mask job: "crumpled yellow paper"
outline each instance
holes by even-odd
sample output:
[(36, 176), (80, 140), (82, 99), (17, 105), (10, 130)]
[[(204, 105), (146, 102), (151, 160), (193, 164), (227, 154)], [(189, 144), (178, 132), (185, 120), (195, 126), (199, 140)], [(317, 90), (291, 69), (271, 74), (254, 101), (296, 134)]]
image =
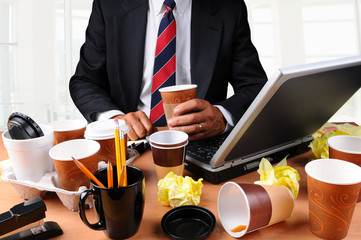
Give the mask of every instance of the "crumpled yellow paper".
[(176, 175), (172, 172), (170, 172), (162, 179), (158, 181), (158, 201), (167, 206), (176, 207), (186, 205), (198, 205), (200, 201), (201, 191), (203, 186), (202, 181), (204, 179), (200, 178), (196, 183), (192, 178), (188, 176), (184, 177)]
[(288, 188), (292, 193), (295, 199), (297, 198), (299, 191), (299, 186), (300, 176), (298, 172), (293, 167), (287, 166), (287, 162), (286, 157), (281, 161), (273, 168), (270, 162), (266, 158), (262, 158), (262, 159), (259, 165), (259, 169), (257, 171), (260, 175), (260, 181), (255, 181), (254, 184), (265, 185), (273, 185), (284, 186)]
[(350, 135), (357, 136), (361, 137), (361, 126), (356, 126), (348, 123), (344, 124), (335, 124), (327, 123), (319, 130), (313, 135), (313, 139), (309, 145), (311, 149), (313, 154), (311, 156), (310, 154), (310, 159), (315, 159), (328, 158), (329, 156), (329, 149), (327, 143), (328, 139), (333, 136), (340, 135)]

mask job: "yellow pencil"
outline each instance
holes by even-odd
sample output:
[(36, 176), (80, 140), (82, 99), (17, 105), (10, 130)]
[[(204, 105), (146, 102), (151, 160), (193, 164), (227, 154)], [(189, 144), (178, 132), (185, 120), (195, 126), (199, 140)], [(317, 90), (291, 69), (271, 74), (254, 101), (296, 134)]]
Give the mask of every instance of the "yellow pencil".
[(118, 186), (120, 185), (121, 169), (121, 162), (120, 145), (119, 127), (118, 119), (116, 119), (114, 120), (115, 124), (115, 138), (116, 156), (116, 160), (117, 174), (117, 178)]
[(86, 176), (92, 180), (99, 186), (105, 188), (105, 186), (90, 172), (81, 162), (77, 160), (73, 157), (72, 158), (73, 160), (78, 167)]
[(123, 132), (121, 130), (120, 133), (120, 144), (121, 162), (122, 169), (121, 174), (121, 185), (119, 186), (127, 186), (127, 177), (126, 160), (126, 149), (127, 149), (125, 141)]
[(113, 188), (113, 169), (112, 165), (110, 161), (108, 161), (107, 171), (108, 183), (108, 188)]

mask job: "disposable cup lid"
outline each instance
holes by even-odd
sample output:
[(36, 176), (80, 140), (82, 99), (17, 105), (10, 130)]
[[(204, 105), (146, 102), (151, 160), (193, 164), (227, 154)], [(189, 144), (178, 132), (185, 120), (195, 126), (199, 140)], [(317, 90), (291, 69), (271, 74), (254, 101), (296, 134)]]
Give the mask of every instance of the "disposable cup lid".
[[(87, 125), (84, 135), (86, 139), (99, 140), (103, 140), (111, 138), (114, 138), (115, 123), (113, 119), (106, 119), (108, 120), (103, 120), (94, 122)], [(124, 120), (118, 120), (119, 126), (119, 130), (123, 131), (123, 134), (127, 134), (130, 130), (128, 125), (126, 124)]]
[(7, 124), (9, 133), (12, 139), (28, 139), (40, 137), (44, 135), (40, 127), (33, 119), (26, 115), (22, 113), (18, 112), (13, 112), (9, 117), (8, 122)]

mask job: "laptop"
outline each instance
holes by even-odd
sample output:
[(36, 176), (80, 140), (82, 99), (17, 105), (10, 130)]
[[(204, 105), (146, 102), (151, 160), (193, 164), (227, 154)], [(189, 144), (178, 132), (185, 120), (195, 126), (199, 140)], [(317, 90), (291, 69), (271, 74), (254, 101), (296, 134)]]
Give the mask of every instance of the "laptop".
[[(265, 85), (242, 117), (230, 132), (213, 138), (190, 142), (187, 147), (186, 158), (186, 169), (207, 181), (215, 184), (223, 182), (258, 169), (261, 159), (266, 158), (273, 164), (288, 156), (288, 158), (310, 150), (308, 146), (312, 139), (312, 135), (340, 109), (361, 87), (361, 56), (354, 56), (345, 58), (302, 65), (298, 66), (281, 68), (276, 73)], [(205, 150), (202, 145), (209, 148)]]

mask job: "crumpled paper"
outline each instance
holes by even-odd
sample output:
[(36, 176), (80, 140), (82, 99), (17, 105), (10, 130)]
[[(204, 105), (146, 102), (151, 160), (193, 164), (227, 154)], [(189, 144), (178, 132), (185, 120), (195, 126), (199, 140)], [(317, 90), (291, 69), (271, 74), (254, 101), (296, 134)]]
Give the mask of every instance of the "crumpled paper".
[(313, 135), (313, 139), (309, 145), (311, 149), (313, 154), (309, 156), (311, 160), (314, 159), (328, 158), (329, 156), (329, 149), (327, 143), (328, 139), (333, 136), (340, 135), (350, 135), (357, 136), (361, 137), (361, 126), (356, 126), (348, 123), (344, 124), (335, 124), (327, 123), (319, 130)]
[(292, 193), (295, 199), (297, 198), (299, 191), (299, 186), (300, 176), (298, 172), (293, 167), (287, 166), (287, 162), (286, 157), (281, 161), (273, 168), (270, 162), (266, 158), (262, 158), (262, 159), (259, 165), (259, 169), (257, 171), (260, 175), (260, 181), (255, 181), (254, 184), (265, 185), (271, 185), (284, 186), (288, 188)]
[(203, 186), (202, 181), (204, 179), (200, 178), (196, 183), (192, 178), (188, 176), (184, 177), (177, 175), (170, 171), (163, 179), (159, 180), (158, 185), (158, 201), (167, 206), (176, 207), (186, 205), (198, 205), (200, 201), (201, 191)]

